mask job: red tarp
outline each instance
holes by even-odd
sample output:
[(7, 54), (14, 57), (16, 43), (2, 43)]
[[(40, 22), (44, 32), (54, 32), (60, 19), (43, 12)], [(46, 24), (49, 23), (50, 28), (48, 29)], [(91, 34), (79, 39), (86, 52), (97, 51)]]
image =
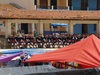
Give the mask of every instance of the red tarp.
[(32, 58), (31, 58), (25, 62), (42, 62), (57, 61), (55, 62), (59, 61), (70, 62), (75, 62), (79, 64), (84, 68), (87, 68), (100, 67), (100, 41), (96, 36), (92, 35), (83, 40), (71, 45), (65, 47), (57, 50), (41, 54), (33, 55)]

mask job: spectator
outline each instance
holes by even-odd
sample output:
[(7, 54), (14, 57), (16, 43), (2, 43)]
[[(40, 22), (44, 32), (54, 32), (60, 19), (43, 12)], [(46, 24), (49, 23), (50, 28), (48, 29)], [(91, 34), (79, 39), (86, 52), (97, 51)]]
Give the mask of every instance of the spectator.
[[(24, 49), (25, 48), (61, 48), (74, 43), (86, 38), (87, 37), (90, 35), (86, 34), (80, 35), (82, 34), (77, 35), (73, 35), (67, 34), (69, 35), (64, 35), (60, 34), (57, 38), (55, 33), (53, 36), (51, 35), (49, 35), (47, 34), (45, 37), (40, 34), (39, 33), (38, 37), (35, 38), (32, 34), (26, 34), (28, 35), (24, 34), (22, 36), (24, 37), (20, 37), (20, 36), (18, 33), (15, 38), (12, 34), (8, 37), (8, 43), (11, 43), (12, 46), (19, 49), (22, 45)], [(100, 38), (100, 35), (95, 35), (99, 38)]]

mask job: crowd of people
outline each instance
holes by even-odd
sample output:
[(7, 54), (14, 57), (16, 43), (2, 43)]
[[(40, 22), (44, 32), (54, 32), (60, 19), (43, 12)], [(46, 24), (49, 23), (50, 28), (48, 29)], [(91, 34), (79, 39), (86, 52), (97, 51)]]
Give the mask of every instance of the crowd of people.
[[(57, 36), (56, 34), (52, 35), (48, 35), (48, 34), (44, 36), (40, 34), (36, 37), (35, 37), (31, 34), (26, 34), (28, 35), (23, 34), (21, 38), (19, 35), (15, 36), (11, 35), (8, 37), (8, 43), (10, 43), (13, 47), (18, 49), (21, 48), (59, 48), (64, 47), (79, 41), (89, 36), (89, 34), (85, 35), (83, 34), (82, 36), (81, 34), (75, 35), (71, 35), (67, 34), (69, 35), (64, 35), (60, 34)], [(99, 38), (100, 38), (100, 35), (95, 35)]]
[[(13, 46), (15, 47), (13, 48), (61, 48), (77, 42), (82, 40), (91, 35), (92, 34), (84, 34), (72, 35), (68, 34), (62, 35), (64, 34), (55, 35), (57, 34), (52, 35), (48, 35), (48, 34), (44, 36), (40, 34), (36, 37), (33, 36), (33, 34), (26, 34), (28, 35), (24, 34), (21, 36), (19, 34), (16, 36), (10, 35), (7, 40), (8, 40), (9, 43)], [(57, 68), (61, 68), (74, 69), (72, 68), (76, 69), (80, 67), (74, 63), (73, 65), (73, 61), (71, 64), (69, 63), (68, 62), (66, 67), (66, 63), (60, 63), (62, 62), (58, 63), (53, 63), (51, 64)], [(33, 65), (40, 65), (44, 63), (42, 63), (36, 63)], [(100, 38), (100, 34), (99, 34), (95, 36), (99, 37), (97, 38)], [(22, 58), (21, 58), (22, 60), (24, 59)], [(28, 63), (24, 64), (27, 65), (27, 64)]]

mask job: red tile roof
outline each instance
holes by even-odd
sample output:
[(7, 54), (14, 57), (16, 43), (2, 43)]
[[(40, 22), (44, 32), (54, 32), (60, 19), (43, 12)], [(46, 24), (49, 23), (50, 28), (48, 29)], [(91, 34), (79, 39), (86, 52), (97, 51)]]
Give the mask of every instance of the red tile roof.
[(61, 19), (65, 20), (70, 19), (68, 20), (73, 19), (87, 19), (85, 20), (89, 19), (87, 20), (96, 19), (100, 19), (100, 11), (67, 11), (61, 10), (63, 11), (55, 10), (9, 10), (5, 11), (0, 11), (0, 18), (11, 19), (55, 19), (60, 20)]

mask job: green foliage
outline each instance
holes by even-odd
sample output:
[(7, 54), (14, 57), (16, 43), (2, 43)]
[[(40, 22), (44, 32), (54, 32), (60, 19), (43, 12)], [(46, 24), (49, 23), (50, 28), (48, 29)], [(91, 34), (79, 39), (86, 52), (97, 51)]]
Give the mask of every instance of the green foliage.
[(17, 25), (15, 23), (11, 23), (11, 28), (13, 28)]

